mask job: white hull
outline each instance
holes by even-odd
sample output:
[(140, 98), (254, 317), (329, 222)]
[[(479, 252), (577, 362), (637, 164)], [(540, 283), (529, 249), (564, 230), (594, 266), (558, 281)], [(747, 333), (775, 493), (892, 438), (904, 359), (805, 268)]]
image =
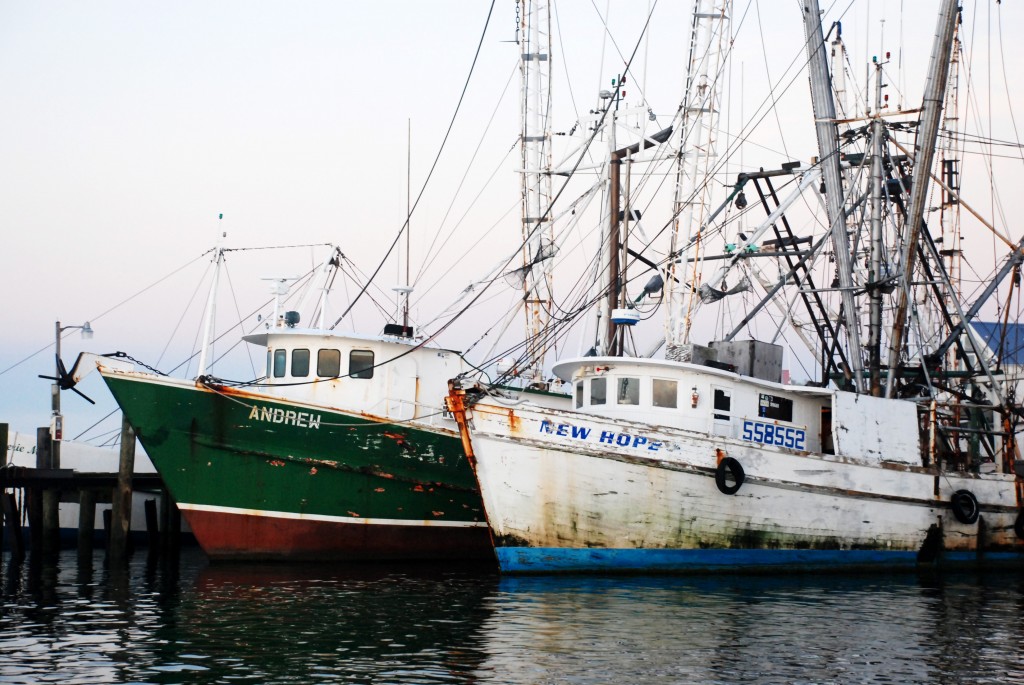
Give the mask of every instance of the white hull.
[[(755, 570), (762, 567), (912, 566), (920, 562), (1021, 559), (1024, 544), (1013, 531), (1017, 510), (1013, 475), (944, 473), (939, 479), (931, 469), (773, 448), (738, 439), (572, 412), (560, 412), (523, 405), (514, 408), (480, 402), (471, 410), (471, 438), (482, 495), (503, 572), (635, 570)], [(726, 455), (740, 461), (746, 477), (736, 494), (724, 494), (715, 483), (716, 466)], [(980, 503), (981, 515), (976, 523), (961, 523), (953, 514), (949, 497), (958, 490), (970, 490)], [(599, 441), (602, 434), (614, 436), (614, 445)]]

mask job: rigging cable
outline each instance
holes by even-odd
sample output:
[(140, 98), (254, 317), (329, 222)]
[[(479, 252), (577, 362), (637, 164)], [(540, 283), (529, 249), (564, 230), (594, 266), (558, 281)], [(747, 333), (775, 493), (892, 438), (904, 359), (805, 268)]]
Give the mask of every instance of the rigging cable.
[(412, 213), (418, 206), (438, 164), (454, 125), (469, 86), (493, 12), (495, 0), (492, 0), (469, 71), (458, 102), (452, 116), (447, 130), (433, 162), (414, 203), (405, 220), (389, 248), (368, 281), (364, 284), (355, 298), (351, 300), (348, 306), (330, 328), (332, 330), (340, 323), (362, 296), (383, 267), (404, 233), (408, 228)]
[[(413, 282), (418, 282), (422, 276), (427, 266), (434, 257), (434, 249), (441, 232), (441, 228), (446, 224), (454, 206), (456, 200), (468, 176), (472, 166), (496, 117), (518, 68), (518, 59), (488, 121), (481, 134), (480, 138), (461, 179), (443, 216), (424, 256), (420, 269)], [(437, 249), (438, 254), (443, 251), (445, 247), (470, 211), (475, 205), (496, 174), (498, 169), (494, 170), (480, 189), (459, 220), (448, 232), (448, 234)], [(515, 143), (510, 150), (501, 160), (502, 166), (515, 146)]]
[[(181, 271), (200, 259), (213, 250), (207, 250), (144, 288), (96, 316), (89, 319), (89, 321), (96, 321), (117, 309)], [(8, 367), (0, 371), (0, 376), (17, 367), (39, 354), (55, 346), (55, 343), (50, 343)]]

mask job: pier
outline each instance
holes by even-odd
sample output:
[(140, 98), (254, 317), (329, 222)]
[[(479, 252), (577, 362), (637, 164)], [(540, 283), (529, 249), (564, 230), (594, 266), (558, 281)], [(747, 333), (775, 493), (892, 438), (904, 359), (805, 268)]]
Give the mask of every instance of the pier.
[[(3, 523), (3, 538), (14, 559), (23, 559), (27, 549), (45, 555), (54, 554), (70, 544), (61, 540), (59, 509), (60, 503), (76, 503), (79, 508), (76, 540), (72, 543), (81, 555), (91, 555), (98, 538), (105, 540), (107, 553), (112, 562), (124, 561), (133, 551), (131, 523), (133, 493), (152, 493), (155, 498), (145, 500), (145, 534), (142, 538), (150, 556), (175, 557), (181, 545), (181, 521), (180, 512), (167, 492), (159, 474), (134, 474), (135, 435), (126, 421), (122, 426), (122, 439), (118, 473), (86, 472), (60, 467), (58, 450), (53, 450), (48, 427), (37, 430), (36, 463), (34, 467), (7, 465), (0, 466), (0, 511)], [(102, 515), (105, 536), (98, 536), (95, 528), (97, 505), (112, 505)], [(0, 442), (6, 455), (9, 448), (9, 426), (0, 422)], [(27, 521), (28, 545), (25, 539), (24, 521)]]

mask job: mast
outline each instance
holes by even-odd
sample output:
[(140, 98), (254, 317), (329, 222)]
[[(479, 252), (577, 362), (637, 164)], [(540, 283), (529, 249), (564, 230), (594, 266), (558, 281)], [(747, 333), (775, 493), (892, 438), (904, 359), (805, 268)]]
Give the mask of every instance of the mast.
[(405, 289), (402, 308), (403, 326), (404, 331), (409, 331), (409, 295), (411, 291), (411, 209), (411, 118), (409, 118), (407, 124), (407, 217), (405, 233), (406, 237), (405, 264)]
[[(674, 257), (665, 280), (668, 287), (668, 315), (665, 334), (667, 358), (679, 358), (682, 346), (688, 341), (697, 282), (688, 283), (688, 260), (681, 252), (689, 246), (696, 228), (698, 242), (711, 189), (704, 182), (716, 153), (715, 147), (722, 86), (719, 76), (724, 58), (729, 47), (729, 30), (732, 5), (731, 0), (695, 0), (692, 18), (690, 52), (685, 89), (680, 107), (680, 135), (677, 174), (673, 207), (674, 224), (670, 252)], [(701, 247), (698, 243), (694, 246), (695, 254)]]
[(550, 9), (548, 0), (523, 0), (525, 8), (523, 19), (523, 41), (520, 54), (521, 92), (521, 130), (520, 139), (522, 170), (522, 213), (524, 284), (524, 299), (526, 318), (527, 360), (522, 372), (532, 383), (542, 383), (547, 347), (546, 333), (551, 317), (553, 233), (549, 209), (551, 200), (550, 101), (551, 62)]
[(874, 116), (871, 123), (871, 137), (870, 214), (870, 248), (868, 285), (867, 289), (869, 298), (869, 337), (868, 341), (870, 386), (870, 393), (876, 397), (881, 395), (881, 338), (882, 316), (882, 196), (883, 166), (882, 162), (884, 125), (882, 119), (882, 64), (875, 60), (875, 97)]
[(203, 335), (202, 344), (197, 372), (197, 378), (202, 377), (206, 374), (209, 351), (212, 341), (212, 328), (215, 317), (216, 297), (219, 284), (220, 273), (224, 260), (224, 248), (219, 244), (215, 250), (213, 279), (204, 316)]
[[(960, 160), (958, 155), (957, 142), (959, 104), (958, 99), (959, 89), (960, 43), (958, 36), (959, 21), (954, 33), (950, 64), (950, 70), (943, 116), (943, 129), (949, 134), (940, 141), (940, 160), (943, 188), (940, 216), (942, 254), (946, 259), (946, 269), (952, 288), (952, 292), (945, 291), (945, 301), (948, 309), (951, 299), (959, 295), (961, 283), (961, 245), (959, 201), (960, 179)], [(956, 361), (951, 354), (946, 363), (952, 368)]]
[(941, 117), (952, 47), (958, 15), (958, 0), (943, 0), (938, 20), (926, 84), (919, 128), (915, 144), (914, 159), (914, 178), (911, 189), (901, 264), (902, 268), (897, 306), (890, 343), (886, 396), (890, 398), (894, 394), (896, 376), (905, 334), (908, 303), (917, 253), (917, 249), (930, 174)]
[(839, 281), (849, 356), (848, 378), (858, 392), (863, 392), (864, 386), (856, 304), (854, 300), (853, 269), (844, 209), (845, 203), (840, 166), (835, 108), (819, 9), (817, 0), (803, 0), (803, 11), (811, 94), (819, 151), (819, 157), (824, 179), (827, 211)]

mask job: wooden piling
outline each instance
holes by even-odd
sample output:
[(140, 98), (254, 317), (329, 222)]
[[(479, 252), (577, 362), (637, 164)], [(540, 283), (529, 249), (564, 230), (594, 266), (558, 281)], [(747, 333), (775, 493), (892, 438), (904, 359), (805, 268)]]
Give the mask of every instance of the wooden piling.
[(95, 518), (97, 494), (95, 490), (90, 488), (83, 488), (79, 494), (79, 515), (77, 539), (77, 551), (80, 556), (87, 557), (92, 555), (95, 530)]
[(109, 555), (112, 562), (122, 562), (127, 556), (132, 504), (132, 476), (134, 469), (135, 445), (135, 433), (125, 417), (122, 417), (122, 427), (118, 481), (112, 496), (112, 505)]
[(30, 549), (33, 554), (39, 554), (43, 548), (43, 502), (41, 487), (25, 487), (24, 492), (24, 504), (28, 520), (29, 530)]
[(36, 468), (41, 469), (49, 469), (53, 467), (51, 461), (51, 444), (50, 429), (47, 427), (38, 427), (36, 437)]
[(160, 540), (161, 536), (158, 523), (158, 518), (156, 500), (152, 499), (148, 499), (144, 501), (146, 526), (148, 538), (148, 553), (150, 557), (159, 556), (160, 546)]
[[(59, 551), (59, 505), (60, 493), (50, 488), (44, 488), (36, 486), (27, 490), (26, 494), (29, 504), (29, 520), (31, 539), (31, 548), (34, 553), (52, 554)], [(55, 469), (53, 461), (53, 445), (49, 427), (38, 427), (36, 438), (36, 469)]]
[(53, 555), (58, 553), (60, 549), (60, 532), (59, 507), (61, 491), (53, 487), (42, 489), (42, 552), (46, 555)]
[(161, 545), (161, 553), (165, 559), (175, 559), (180, 549), (181, 539), (181, 518), (180, 511), (171, 495), (166, 488), (161, 488), (161, 504), (160, 515), (162, 535), (160, 539)]
[(8, 544), (11, 550), (13, 560), (21, 561), (25, 554), (25, 547), (22, 532), (19, 512), (14, 494), (9, 492), (2, 492), (0, 496), (0, 504), (2, 504), (3, 517), (8, 539)]

